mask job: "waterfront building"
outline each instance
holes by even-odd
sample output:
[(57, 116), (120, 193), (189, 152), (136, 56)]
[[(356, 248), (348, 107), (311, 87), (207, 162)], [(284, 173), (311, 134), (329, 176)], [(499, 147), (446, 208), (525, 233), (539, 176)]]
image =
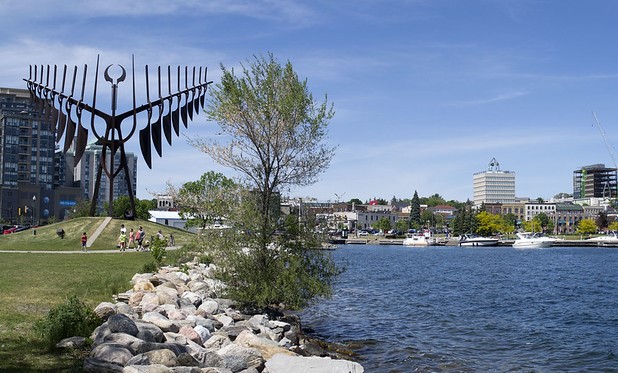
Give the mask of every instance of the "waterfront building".
[(553, 212), (548, 214), (554, 226), (554, 234), (570, 234), (575, 232), (580, 221), (585, 218), (584, 208), (578, 204), (570, 203), (555, 203), (554, 205)]
[(54, 129), (51, 124), (51, 118), (47, 118), (35, 106), (31, 99), (29, 91), (24, 89), (0, 88), (0, 217), (4, 222), (12, 224), (36, 224), (54, 219), (63, 219), (68, 212), (81, 198), (80, 189), (75, 187), (71, 178), (67, 176), (67, 159), (56, 149)]
[(537, 215), (543, 213), (548, 216), (555, 213), (557, 203), (533, 202), (532, 201), (525, 204), (525, 208), (524, 219), (526, 221), (531, 221)]
[(573, 171), (573, 197), (576, 199), (581, 199), (594, 197), (599, 198), (614, 198), (618, 197), (617, 169), (607, 167), (603, 164), (595, 164), (582, 167), (580, 169)]
[(473, 198), (474, 206), (478, 208), (484, 203), (513, 203), (516, 201), (515, 194), (515, 173), (511, 171), (502, 171), (496, 159), (492, 158), (487, 171), (478, 172), (473, 174)]

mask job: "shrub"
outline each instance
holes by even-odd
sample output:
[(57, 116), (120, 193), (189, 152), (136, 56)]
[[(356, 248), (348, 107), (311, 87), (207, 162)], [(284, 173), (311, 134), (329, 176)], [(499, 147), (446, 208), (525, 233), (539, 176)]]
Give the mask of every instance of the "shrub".
[(166, 251), (165, 249), (167, 245), (167, 241), (168, 240), (164, 239), (155, 238), (151, 244), (150, 247), (151, 253), (154, 259), (159, 266), (163, 263), (163, 261), (165, 258)]
[(155, 262), (151, 262), (144, 264), (142, 268), (142, 273), (156, 273), (159, 267), (157, 263)]
[(100, 318), (84, 303), (75, 296), (71, 296), (66, 302), (51, 309), (45, 318), (36, 322), (34, 327), (36, 332), (45, 342), (48, 348), (53, 349), (57, 342), (65, 338), (76, 336), (88, 337), (101, 322)]

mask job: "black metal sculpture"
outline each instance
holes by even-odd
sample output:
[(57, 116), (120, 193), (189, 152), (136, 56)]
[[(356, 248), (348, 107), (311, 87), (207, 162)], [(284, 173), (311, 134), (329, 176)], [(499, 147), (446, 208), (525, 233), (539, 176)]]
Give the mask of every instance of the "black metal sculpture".
[[(89, 214), (94, 215), (96, 208), (102, 175), (103, 171), (109, 177), (109, 197), (108, 214), (112, 217), (114, 179), (124, 170), (131, 204), (132, 216), (136, 214), (135, 203), (124, 145), (135, 133), (137, 126), (137, 114), (145, 111), (147, 115), (147, 124), (139, 132), (139, 141), (142, 156), (147, 166), (152, 169), (151, 144), (160, 157), (162, 156), (162, 133), (170, 146), (172, 142), (172, 128), (177, 137), (180, 131), (180, 123), (187, 127), (190, 120), (204, 108), (206, 91), (211, 82), (207, 82), (207, 68), (191, 68), (191, 82), (189, 82), (189, 69), (186, 65), (183, 72), (179, 65), (174, 76), (171, 66), (167, 66), (167, 94), (163, 96), (161, 66), (157, 68), (158, 82), (158, 97), (151, 101), (148, 64), (145, 68), (146, 104), (136, 106), (135, 62), (132, 57), (132, 80), (133, 102), (132, 109), (117, 114), (118, 85), (126, 79), (126, 70), (121, 65), (117, 65), (121, 71), (120, 76), (116, 78), (110, 77), (110, 64), (104, 71), (104, 79), (111, 84), (111, 115), (96, 108), (97, 90), (99, 71), (99, 56), (97, 60), (93, 87), (92, 104), (84, 103), (87, 77), (87, 64), (83, 69), (83, 76), (79, 98), (76, 97), (75, 86), (78, 80), (78, 66), (74, 67), (71, 79), (65, 64), (60, 79), (57, 64), (52, 67), (40, 65), (30, 66), (30, 76), (25, 81), (36, 106), (46, 120), (51, 121), (52, 131), (56, 131), (56, 144), (64, 137), (64, 145), (62, 149), (66, 153), (74, 142), (74, 167), (78, 164), (84, 153), (88, 141), (89, 131), (82, 122), (82, 115), (84, 110), (90, 113), (90, 129), (102, 147), (101, 157), (97, 171), (94, 191)], [(122, 133), (122, 122), (128, 118), (132, 118), (131, 128), (127, 136)], [(106, 126), (103, 132), (97, 131), (96, 117), (101, 118)], [(116, 168), (114, 158), (120, 150), (120, 163)], [(106, 161), (106, 155), (109, 150), (109, 165)], [(172, 88), (174, 77), (177, 84)], [(184, 86), (180, 84), (184, 76)]]

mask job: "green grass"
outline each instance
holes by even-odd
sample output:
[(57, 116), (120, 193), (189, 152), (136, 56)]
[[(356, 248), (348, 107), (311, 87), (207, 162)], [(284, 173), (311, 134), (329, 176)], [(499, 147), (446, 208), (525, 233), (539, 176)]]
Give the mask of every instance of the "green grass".
[[(0, 250), (58, 251), (81, 251), (81, 235), (85, 231), (90, 239), (95, 231), (106, 218), (100, 217), (93, 218), (78, 218), (52, 224), (36, 228), (36, 236), (32, 229), (5, 235), (0, 235)], [(124, 224), (128, 231), (132, 227), (136, 232), (139, 226), (143, 226), (148, 240), (160, 230), (168, 237), (171, 232), (174, 236), (176, 245), (181, 246), (191, 241), (195, 234), (183, 230), (147, 221), (138, 220), (134, 221), (119, 219), (112, 219), (97, 239), (92, 244), (91, 250), (107, 250), (116, 248), (121, 225)], [(62, 229), (66, 232), (63, 240), (56, 233), (58, 229)]]
[[(0, 372), (81, 372), (81, 355), (46, 351), (45, 345), (34, 332), (33, 326), (36, 321), (44, 317), (51, 308), (63, 303), (73, 294), (93, 308), (103, 301), (112, 301), (112, 295), (130, 289), (130, 280), (135, 273), (141, 272), (145, 264), (154, 261), (150, 252), (102, 253), (55, 254), (36, 252), (45, 250), (58, 251), (81, 251), (80, 237), (84, 230), (91, 236), (104, 218), (79, 218), (38, 228), (35, 236), (31, 230), (0, 236), (0, 250), (28, 250), (30, 253), (0, 253)], [(165, 235), (174, 232), (177, 246), (192, 241), (193, 234), (180, 230), (144, 221), (129, 221), (113, 219), (92, 246), (91, 251), (115, 249), (121, 223), (136, 230), (141, 225), (145, 228), (148, 239), (160, 229)], [(66, 231), (65, 239), (59, 238), (55, 233), (60, 227)]]

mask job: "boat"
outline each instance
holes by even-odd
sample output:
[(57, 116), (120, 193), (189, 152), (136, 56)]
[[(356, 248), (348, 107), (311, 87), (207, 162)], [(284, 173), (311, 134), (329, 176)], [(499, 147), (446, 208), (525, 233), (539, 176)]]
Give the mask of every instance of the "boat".
[(613, 245), (618, 245), (618, 234), (615, 232), (610, 232), (606, 235), (600, 236), (587, 239), (586, 241), (591, 242), (596, 242), (598, 246)]
[(498, 238), (485, 237), (469, 234), (465, 234), (460, 237), (459, 246), (474, 246), (472, 247), (481, 246), (493, 246), (498, 244), (499, 240)]
[(430, 232), (426, 232), (419, 234), (413, 234), (408, 236), (404, 239), (403, 244), (405, 246), (419, 247), (426, 246), (432, 246), (436, 245), (436, 240), (432, 237)]
[(552, 246), (556, 239), (545, 236), (540, 233), (522, 232), (515, 233), (518, 238), (514, 242), (512, 246), (515, 248), (526, 249), (544, 248)]

